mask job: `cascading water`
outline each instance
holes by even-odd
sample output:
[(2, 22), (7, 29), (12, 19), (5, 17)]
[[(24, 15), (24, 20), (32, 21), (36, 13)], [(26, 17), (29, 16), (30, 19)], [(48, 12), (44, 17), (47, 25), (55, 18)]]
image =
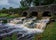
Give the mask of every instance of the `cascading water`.
[[(37, 34), (44, 32), (43, 31), (45, 30), (41, 28), (42, 29), (34, 28), (29, 28), (25, 26), (25, 24), (30, 23), (32, 22), (28, 22), (24, 24), (18, 24), (8, 23), (4, 25), (0, 25), (0, 37), (8, 35), (12, 35), (11, 34), (16, 32), (18, 36), (17, 40), (32, 40), (34, 38), (34, 34), (38, 33)], [(40, 27), (43, 26), (41, 27), (46, 27), (46, 24), (43, 25), (44, 22), (45, 24), (46, 23), (50, 20), (42, 20), (40, 21), (43, 22), (43, 23), (40, 24), (42, 24)], [(38, 22), (37, 25), (38, 27)]]

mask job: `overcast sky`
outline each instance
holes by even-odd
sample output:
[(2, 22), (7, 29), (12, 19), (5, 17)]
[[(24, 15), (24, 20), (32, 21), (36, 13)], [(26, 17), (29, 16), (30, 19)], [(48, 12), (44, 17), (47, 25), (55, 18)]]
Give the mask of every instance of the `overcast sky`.
[(16, 8), (20, 6), (20, 0), (0, 0), (0, 9), (4, 7), (7, 8), (12, 7)]

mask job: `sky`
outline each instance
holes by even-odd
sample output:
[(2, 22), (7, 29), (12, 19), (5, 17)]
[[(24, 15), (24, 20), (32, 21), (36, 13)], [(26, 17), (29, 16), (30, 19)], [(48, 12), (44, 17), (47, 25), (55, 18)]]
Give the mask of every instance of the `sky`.
[(0, 0), (0, 9), (4, 7), (7, 8), (11, 7), (16, 8), (18, 8), (20, 5), (20, 0)]

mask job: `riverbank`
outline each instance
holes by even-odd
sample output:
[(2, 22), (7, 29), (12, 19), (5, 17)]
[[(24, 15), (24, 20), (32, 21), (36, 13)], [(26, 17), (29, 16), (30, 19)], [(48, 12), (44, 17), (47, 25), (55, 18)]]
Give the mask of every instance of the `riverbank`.
[(53, 23), (48, 24), (47, 28), (45, 30), (42, 34), (36, 35), (35, 36), (34, 40), (56, 40), (56, 22), (51, 22)]

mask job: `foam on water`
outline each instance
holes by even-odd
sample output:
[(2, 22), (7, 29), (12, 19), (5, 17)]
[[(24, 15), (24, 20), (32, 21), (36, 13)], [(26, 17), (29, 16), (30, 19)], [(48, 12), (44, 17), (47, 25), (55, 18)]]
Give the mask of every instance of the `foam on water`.
[[(37, 28), (27, 28), (26, 26), (24, 26), (24, 24), (12, 24), (12, 23), (11, 24), (6, 24), (7, 26), (11, 26), (11, 28), (17, 28), (16, 31), (20, 31), (18, 29), (21, 29), (21, 31), (27, 31), (27, 33), (33, 34), (32, 33), (42, 33), (44, 31), (40, 29), (37, 29)], [(9, 28), (10, 28), (10, 27)]]
[[(7, 30), (7, 29), (9, 30), (9, 29), (11, 29), (11, 28), (15, 30), (12, 30), (8, 32), (5, 32), (5, 33), (0, 34), (0, 36), (10, 35), (11, 33), (14, 33), (17, 32), (18, 35), (22, 34), (22, 36), (18, 38), (20, 40), (20, 38), (22, 38), (23, 37), (23, 39), (25, 40), (24, 37), (26, 36), (28, 39), (27, 39), (28, 40), (29, 38), (28, 37), (33, 37), (34, 34), (40, 34), (40, 33), (43, 33), (44, 30), (43, 28), (45, 28), (47, 23), (49, 22), (49, 19), (42, 19), (42, 20), (40, 20), (40, 23), (34, 23), (37, 24), (37, 27), (40, 25), (40, 29), (39, 28), (29, 28), (27, 26), (25, 26), (26, 24), (31, 23), (33, 21), (27, 22), (26, 23), (25, 22), (23, 24), (7, 23), (7, 24), (3, 25), (8, 28), (5, 28), (1, 30)], [(30, 34), (31, 36), (29, 36)], [(16, 21), (15, 22), (16, 22)], [(15, 28), (15, 29), (14, 29)], [(33, 35), (32, 34), (33, 34)]]

